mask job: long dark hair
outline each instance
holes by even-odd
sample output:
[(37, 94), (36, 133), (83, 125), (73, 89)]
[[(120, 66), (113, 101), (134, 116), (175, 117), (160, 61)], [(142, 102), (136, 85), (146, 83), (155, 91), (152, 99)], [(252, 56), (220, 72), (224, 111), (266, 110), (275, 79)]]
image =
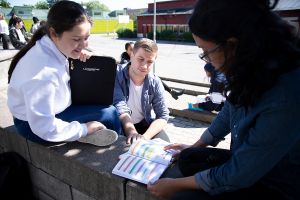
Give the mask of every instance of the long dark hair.
[[(300, 56), (299, 39), (296, 35), (292, 27), (271, 10), (275, 7), (279, 0), (277, 0), (271, 5), (269, 0), (253, 0), (249, 1), (233, 0), (199, 0), (189, 21), (189, 26), (192, 33), (197, 36), (205, 40), (213, 42), (217, 44), (222, 44), (226, 61), (222, 70), (225, 73), (228, 84), (226, 90), (230, 92), (227, 99), (235, 105), (242, 106), (250, 106), (255, 104), (264, 93), (274, 85), (279, 76), (300, 66)], [(238, 41), (235, 43), (230, 42), (230, 38), (234, 38)], [(230, 59), (229, 53), (233, 51), (233, 55)]]
[(46, 24), (38, 29), (34, 34), (31, 39), (26, 46), (19, 51), (14, 57), (10, 65), (8, 72), (8, 82), (10, 82), (11, 77), (14, 70), (19, 60), (35, 45), (36, 41), (41, 39), (45, 34), (49, 35), (49, 29), (52, 28), (54, 29), (57, 35), (61, 35), (64, 32), (70, 30), (75, 26), (87, 20), (91, 23), (91, 22), (87, 16), (85, 11), (83, 7), (79, 4), (75, 2), (69, 1), (59, 1), (53, 5), (49, 11)]
[(15, 24), (22, 22), (22, 19), (18, 17), (16, 17), (12, 19), (12, 25), (15, 26), (17, 25)]

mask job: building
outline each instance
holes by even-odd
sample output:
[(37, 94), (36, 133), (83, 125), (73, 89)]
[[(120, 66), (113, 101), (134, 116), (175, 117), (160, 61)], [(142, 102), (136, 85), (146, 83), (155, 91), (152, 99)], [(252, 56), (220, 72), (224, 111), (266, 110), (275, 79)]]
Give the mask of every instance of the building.
[(12, 13), (14, 13), (18, 16), (22, 18), (31, 18), (32, 16), (33, 7), (31, 6), (14, 6), (11, 11), (10, 15), (12, 15)]
[(11, 8), (4, 8), (0, 7), (0, 13), (3, 13), (6, 19), (8, 18), (9, 19), (11, 15), (10, 16), (11, 10)]
[[(189, 31), (188, 24), (188, 20), (192, 13), (197, 0), (172, 0), (174, 1), (156, 2), (156, 16), (157, 32), (160, 32), (164, 30), (170, 30), (177, 33), (177, 35)], [(298, 34), (300, 37), (300, 0), (281, 0), (279, 2), (274, 10), (276, 12), (291, 24), (295, 27)], [(154, 3), (149, 3), (148, 8), (146, 12), (137, 16), (137, 31), (138, 37), (147, 37), (148, 33), (153, 32), (153, 27)]]
[[(184, 32), (188, 32), (189, 30), (187, 23), (190, 16), (191, 16), (192, 12), (197, 0), (173, 0), (175, 1), (156, 2), (156, 21), (157, 33), (166, 30), (170, 30), (179, 34)], [(153, 23), (154, 7), (154, 3), (149, 3), (148, 6), (147, 12), (137, 16), (137, 29), (138, 37), (147, 37), (148, 33), (153, 31)]]
[(106, 19), (110, 17), (108, 16), (110, 12), (106, 11), (104, 11), (97, 9), (86, 9), (88, 15), (94, 19)]
[(125, 13), (124, 12), (126, 11), (122, 10), (115, 10), (111, 12), (107, 15), (110, 17), (114, 17), (115, 18), (119, 16), (120, 15), (124, 15)]
[(137, 19), (137, 16), (142, 14), (146, 12), (147, 12), (147, 8), (142, 8), (138, 9), (126, 9), (126, 14), (130, 16), (130, 19), (135, 20)]
[(19, 17), (26, 20), (27, 19), (32, 20), (33, 15), (34, 16), (37, 17), (41, 20), (46, 20), (47, 18), (48, 10), (46, 9), (36, 9), (30, 6), (15, 6), (12, 8), (1, 8), (0, 11), (1, 12), (6, 16), (6, 19), (9, 19), (12, 15), (12, 13), (14, 13)]
[(299, 37), (300, 37), (300, 1), (298, 0), (281, 0), (277, 5), (274, 10), (284, 19), (289, 22), (289, 23), (295, 27), (295, 30)]

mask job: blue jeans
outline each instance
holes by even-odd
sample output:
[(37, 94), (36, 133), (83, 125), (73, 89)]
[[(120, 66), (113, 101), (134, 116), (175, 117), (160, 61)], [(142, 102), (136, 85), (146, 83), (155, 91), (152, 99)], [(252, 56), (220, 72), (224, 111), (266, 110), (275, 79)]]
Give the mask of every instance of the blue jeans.
[[(81, 123), (85, 123), (91, 121), (98, 121), (104, 124), (107, 128), (116, 131), (120, 135), (122, 135), (122, 130), (120, 121), (118, 115), (114, 106), (109, 106), (89, 105), (72, 105), (62, 112), (56, 115), (56, 117), (64, 121), (70, 122), (73, 121), (77, 121)], [(31, 141), (45, 144), (50, 143), (42, 139), (32, 132), (28, 122), (14, 118), (14, 123), (18, 131), (18, 133), (27, 139), (31, 140)]]
[[(199, 189), (193, 190), (189, 190), (177, 192), (169, 199), (173, 200), (200, 200), (198, 199), (205, 200), (249, 200), (258, 199), (262, 197), (269, 199), (276, 200), (287, 200), (277, 191), (271, 188), (264, 185), (258, 181), (251, 186), (234, 191), (228, 192), (224, 192), (220, 194), (213, 196), (204, 191)], [(224, 149), (212, 148), (187, 148), (181, 152), (178, 161), (178, 166), (180, 170), (184, 177), (192, 176), (196, 173), (217, 166), (221, 165), (230, 159), (231, 155), (229, 150)]]

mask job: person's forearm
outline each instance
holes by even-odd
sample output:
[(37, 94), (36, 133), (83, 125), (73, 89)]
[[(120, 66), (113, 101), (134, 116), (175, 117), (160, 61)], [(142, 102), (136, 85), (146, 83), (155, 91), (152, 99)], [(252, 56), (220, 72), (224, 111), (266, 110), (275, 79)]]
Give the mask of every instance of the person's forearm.
[(198, 187), (197, 189), (197, 184), (194, 176), (191, 176), (187, 177), (174, 179), (174, 186), (177, 188), (182, 191), (182, 190), (199, 189)]
[(135, 131), (136, 133), (136, 130), (134, 124), (133, 124), (129, 115), (130, 114), (124, 113), (120, 115), (120, 120), (121, 122), (126, 136), (130, 135), (128, 134)]
[(209, 145), (207, 144), (206, 144), (200, 139), (190, 147), (193, 147), (191, 148), (196, 147), (206, 147)]
[(162, 131), (165, 126), (166, 126), (167, 122), (165, 119), (157, 119), (153, 121), (147, 130), (143, 135), (146, 139), (150, 139), (154, 137), (156, 135), (161, 131)]
[(168, 199), (176, 193), (182, 191), (197, 189), (200, 189), (197, 184), (194, 176), (188, 176), (190, 177), (178, 178), (163, 178), (158, 180), (153, 184), (149, 184), (147, 185), (147, 189), (152, 193), (157, 196), (164, 199)]

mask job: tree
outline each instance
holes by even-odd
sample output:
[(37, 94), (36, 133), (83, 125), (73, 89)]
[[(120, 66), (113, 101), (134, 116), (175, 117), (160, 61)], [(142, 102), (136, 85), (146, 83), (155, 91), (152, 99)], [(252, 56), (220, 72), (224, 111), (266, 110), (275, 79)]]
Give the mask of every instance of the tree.
[(9, 2), (8, 2), (5, 0), (1, 0), (0, 3), (0, 7), (5, 8), (10, 8), (11, 7)]
[(108, 7), (106, 5), (102, 4), (98, 1), (91, 1), (87, 2), (84, 2), (86, 3), (81, 2), (81, 5), (85, 7), (86, 7), (87, 10), (92, 10), (94, 9), (104, 11), (110, 11)]
[(36, 9), (48, 9), (49, 7), (48, 3), (46, 2), (48, 1), (40, 1), (36, 3), (35, 6)]

